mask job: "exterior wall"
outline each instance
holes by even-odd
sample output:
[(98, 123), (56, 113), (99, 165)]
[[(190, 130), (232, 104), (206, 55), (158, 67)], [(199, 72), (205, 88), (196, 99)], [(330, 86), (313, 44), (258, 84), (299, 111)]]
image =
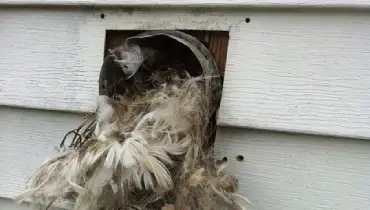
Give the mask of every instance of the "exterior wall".
[[(278, 209), (296, 210), (301, 209), (312, 209), (361, 210), (368, 209), (370, 202), (368, 198), (370, 187), (370, 142), (365, 140), (317, 136), (252, 130), (246, 129), (220, 127), (217, 134), (215, 155), (219, 158), (228, 157), (229, 169), (238, 176), (240, 186), (240, 193), (248, 197), (253, 204), (253, 209), (265, 210)], [(66, 113), (51, 111), (0, 107), (0, 114), (0, 184), (0, 197), (12, 198), (23, 191), (27, 181), (34, 171), (46, 158), (50, 158), (57, 153), (54, 149), (66, 132), (79, 124), (83, 116), (79, 114)], [(0, 199), (0, 209), (9, 210), (16, 209), (15, 205), (11, 209), (9, 201)], [(236, 155), (243, 155), (244, 159), (241, 163), (235, 159)], [(7, 205), (6, 209), (3, 205)]]
[[(229, 163), (229, 170), (237, 174), (241, 193), (249, 198), (253, 204), (251, 209), (266, 210), (278, 209), (291, 210), (362, 210), (369, 209), (370, 203), (369, 197), (370, 189), (370, 142), (366, 140), (350, 139), (286, 133), (271, 132), (231, 128), (219, 128), (218, 132), (216, 153), (220, 158), (227, 157)], [(241, 162), (236, 160), (237, 155), (243, 155), (245, 159)]]
[[(1, 29), (0, 36), (0, 66), (5, 75), (0, 78), (0, 105), (77, 112), (95, 111), (95, 98), (98, 92), (98, 77), (103, 57), (106, 30), (115, 29), (177, 29), (222, 30), (230, 31), (230, 37), (226, 67), (223, 97), (218, 122), (220, 126), (245, 127), (282, 131), (341, 136), (357, 138), (369, 138), (370, 108), (368, 101), (370, 97), (370, 76), (367, 59), (370, 47), (369, 13), (359, 11), (295, 11), (213, 10), (209, 9), (185, 11), (180, 10), (146, 9), (137, 10), (127, 9), (107, 10), (94, 9), (72, 10), (52, 7), (47, 9), (13, 8), (0, 8)], [(245, 22), (246, 17), (251, 19), (250, 23)], [(105, 13), (105, 18), (101, 19), (101, 13)]]
[(303, 1), (299, 0), (227, 0), (143, 0), (139, 1), (133, 0), (108, 0), (110, 1), (102, 0), (71, 0), (67, 1), (63, 0), (5, 0), (0, 3), (0, 5), (25, 6), (43, 5), (50, 6), (121, 6), (134, 6), (165, 7), (167, 6), (188, 7), (198, 8), (203, 7), (207, 8), (214, 7), (265, 7), (269, 8), (274, 7), (282, 8), (280, 7), (309, 8), (350, 8), (370, 8), (370, 2), (366, 0), (359, 0), (355, 1), (349, 0), (307, 0)]
[[(219, 115), (215, 154), (220, 158), (227, 157), (231, 171), (238, 175), (240, 185), (240, 192), (251, 200), (254, 209), (268, 210), (275, 209), (314, 209), (359, 210), (368, 209), (370, 202), (367, 198), (370, 193), (370, 141), (370, 133), (367, 128), (370, 123), (370, 107), (368, 102), (370, 98), (370, 73), (367, 60), (370, 49), (369, 26), (370, 14), (359, 11), (295, 11), (287, 10), (271, 11), (239, 9), (206, 10), (124, 9), (110, 10), (102, 9), (20, 8), (0, 7), (0, 72), (0, 128), (0, 198), (0, 209), (18, 209), (8, 199), (13, 198), (23, 190), (29, 177), (42, 162), (56, 153), (54, 149), (67, 131), (76, 127), (84, 117), (78, 113), (94, 111), (98, 88), (98, 77), (103, 57), (105, 30), (114, 29), (177, 29), (230, 30), (230, 37), (223, 95)], [(236, 155), (244, 155), (244, 160), (240, 162), (235, 160)], [(105, 13), (105, 18), (101, 20), (100, 13)], [(250, 23), (244, 22), (247, 17), (251, 19)]]

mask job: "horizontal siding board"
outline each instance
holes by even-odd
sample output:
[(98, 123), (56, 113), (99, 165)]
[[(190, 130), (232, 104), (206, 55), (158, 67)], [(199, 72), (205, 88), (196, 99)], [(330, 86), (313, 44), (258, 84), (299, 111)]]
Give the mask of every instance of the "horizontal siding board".
[(250, 24), (241, 24), (238, 30), (231, 31), (228, 57), (225, 75), (224, 89), (219, 116), (219, 125), (258, 128), (274, 130), (299, 132), (361, 138), (370, 138), (370, 112), (370, 66), (368, 60), (370, 53), (370, 28), (366, 27), (370, 22), (370, 15), (366, 14), (342, 13), (315, 14), (309, 13), (272, 13), (252, 15)]
[[(0, 105), (78, 112), (94, 112), (96, 96), (98, 92), (98, 77), (104, 53), (105, 30), (193, 29), (198, 30), (230, 30), (230, 38), (226, 66), (223, 95), (220, 108), (218, 124), (222, 126), (243, 127), (304, 133), (340, 136), (355, 138), (370, 138), (370, 132), (367, 128), (370, 123), (370, 106), (368, 102), (370, 97), (370, 73), (367, 60), (370, 50), (369, 27), (370, 15), (359, 12), (269, 12), (245, 10), (205, 11), (187, 10), (113, 10), (32, 9), (18, 8), (8, 9), (2, 8), (0, 12), (0, 43), (0, 68), (3, 75), (0, 79)], [(104, 20), (99, 16), (103, 11), (105, 15)], [(246, 17), (251, 19), (250, 23), (245, 22)]]
[[(300, 209), (321, 210), (325, 209), (346, 210), (360, 210), (369, 209), (370, 203), (369, 197), (370, 191), (370, 163), (370, 142), (365, 140), (337, 138), (320, 136), (300, 135), (230, 128), (219, 128), (216, 140), (215, 153), (219, 160), (227, 156), (229, 165), (227, 170), (237, 176), (240, 188), (239, 192), (243, 195), (248, 197), (252, 204), (251, 209), (268, 210), (274, 209), (295, 210)], [(236, 160), (237, 155), (243, 155), (245, 159), (241, 162)]]
[(62, 6), (66, 5), (77, 6), (158, 6), (175, 6), (198, 7), (273, 7), (300, 7), (298, 8), (307, 7), (334, 8), (370, 8), (370, 0), (358, 0), (354, 1), (348, 0), (277, 0), (204, 0), (139, 0), (141, 1), (133, 0), (108, 0), (110, 1), (102, 0), (46, 0), (2, 0), (0, 5), (43, 5)]
[(217, 13), (211, 14), (207, 13), (201, 14), (196, 13), (189, 17), (189, 12), (167, 11), (156, 11), (152, 12), (138, 11), (134, 13), (130, 10), (122, 10), (114, 12), (106, 12), (106, 19), (100, 19), (101, 11), (88, 10), (52, 9), (0, 9), (0, 25), (1, 29), (0, 34), (0, 69), (3, 74), (0, 78), (0, 105), (15, 106), (31, 108), (80, 112), (89, 112), (94, 111), (96, 97), (98, 93), (98, 77), (103, 60), (104, 54), (105, 34), (106, 30), (128, 30), (133, 29), (137, 30), (150, 29), (173, 29), (177, 28), (199, 30), (207, 29), (214, 30), (227, 30), (241, 20), (234, 17), (226, 18)]
[(83, 120), (83, 115), (58, 112), (51, 112), (36, 110), (0, 107), (0, 170), (0, 197), (13, 198), (22, 192), (29, 183), (27, 183), (37, 168), (46, 160), (53, 157), (57, 152), (55, 147), (58, 146), (64, 136), (68, 131), (76, 128)]
[[(220, 127), (216, 137), (215, 155), (220, 159), (227, 156), (229, 164), (228, 170), (234, 173), (239, 180), (240, 186), (239, 193), (248, 197), (253, 204), (253, 209), (267, 210), (276, 209), (296, 210), (301, 209), (313, 209), (360, 210), (367, 209), (370, 204), (368, 198), (370, 186), (370, 163), (370, 142), (364, 140), (287, 134), (272, 132), (254, 131), (246, 129), (233, 129)], [(13, 198), (23, 191), (29, 178), (44, 160), (56, 154), (54, 148), (68, 130), (75, 128), (82, 121), (82, 116), (77, 114), (48, 111), (0, 107), (0, 173), (0, 197), (7, 198)], [(0, 209), (9, 209), (10, 204), (4, 205), (3, 200), (0, 200)], [(238, 155), (244, 155), (244, 162), (239, 162), (234, 159)]]
[[(92, 110), (97, 93), (99, 69), (103, 59), (104, 39), (104, 33), (88, 34), (88, 27), (81, 28), (90, 13), (81, 11), (25, 10), (0, 10), (0, 28), (0, 42), (2, 47), (0, 51), (0, 66), (2, 74), (0, 78), (0, 103), (4, 105), (46, 109), (76, 111), (85, 111)], [(90, 42), (96, 41), (93, 46)]]

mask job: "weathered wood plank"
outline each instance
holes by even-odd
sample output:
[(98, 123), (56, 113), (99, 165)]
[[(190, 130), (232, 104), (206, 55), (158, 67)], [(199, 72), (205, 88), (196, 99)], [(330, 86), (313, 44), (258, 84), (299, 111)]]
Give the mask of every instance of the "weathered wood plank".
[[(278, 209), (293, 210), (301, 209), (320, 210), (326, 209), (347, 210), (359, 210), (368, 209), (370, 202), (368, 198), (370, 191), (370, 163), (370, 142), (365, 140), (346, 139), (318, 136), (286, 134), (274, 132), (258, 131), (243, 129), (219, 128), (216, 140), (216, 155), (220, 158), (227, 157), (229, 165), (228, 170), (237, 176), (240, 187), (239, 191), (242, 195), (247, 196), (252, 203), (251, 209), (266, 210)], [(243, 161), (236, 161), (238, 154), (244, 157)]]
[[(0, 66), (2, 74), (0, 78), (0, 105), (81, 112), (94, 111), (96, 95), (98, 94), (98, 77), (104, 53), (106, 30), (137, 30), (168, 29), (230, 31), (230, 38), (227, 53), (227, 57), (215, 54), (220, 66), (226, 64), (226, 70), (222, 100), (219, 115), (218, 124), (223, 126), (246, 127), (283, 131), (351, 137), (356, 138), (370, 138), (370, 106), (368, 102), (370, 97), (370, 72), (366, 61), (370, 50), (370, 30), (367, 26), (370, 22), (370, 15), (359, 12), (291, 12), (285, 11), (273, 12), (232, 10), (203, 12), (199, 11), (158, 9), (154, 10), (135, 10), (129, 9), (115, 10), (29, 9), (4, 9), (0, 10), (0, 43)], [(226, 48), (227, 44), (210, 39), (209, 44), (215, 43), (221, 48)], [(101, 12), (106, 15), (101, 19)], [(250, 18), (249, 24), (244, 20)]]
[(257, 14), (251, 15), (251, 22), (247, 24), (241, 24), (238, 30), (231, 30), (222, 101), (219, 116), (219, 125), (258, 128), (273, 130), (363, 138), (370, 138), (370, 102), (370, 69), (368, 59), (370, 52), (370, 28), (365, 26), (370, 24), (370, 15), (363, 13), (306, 13), (285, 13)]
[(102, 0), (71, 0), (67, 1), (63, 0), (47, 0), (49, 1), (41, 0), (6, 0), (0, 2), (0, 5), (29, 5), (66, 6), (64, 5), (71, 6), (154, 6), (158, 7), (161, 6), (196, 7), (277, 7), (312, 8), (310, 7), (320, 8), (370, 8), (370, 2), (367, 0), (358, 0), (354, 1), (348, 0), (307, 0), (303, 1), (299, 0), (228, 0), (143, 0), (139, 1), (133, 0), (108, 0), (110, 1)]
[(40, 165), (46, 160), (53, 157), (57, 154), (56, 146), (58, 146), (64, 136), (68, 131), (76, 128), (83, 120), (83, 115), (58, 112), (51, 112), (36, 110), (0, 107), (0, 170), (0, 197), (13, 198), (21, 193), (29, 183), (27, 183)]
[(34, 108), (80, 112), (87, 112), (94, 111), (96, 97), (98, 93), (98, 77), (104, 56), (106, 30), (132, 30), (173, 29), (179, 28), (193, 30), (228, 30), (229, 26), (238, 23), (234, 17), (224, 23), (220, 15), (207, 13), (201, 14), (195, 13), (189, 16), (190, 12), (168, 11), (139, 11), (133, 12), (132, 10), (106, 11), (104, 19), (101, 18), (101, 11), (88, 10), (54, 9), (23, 9), (19, 8), (8, 9), (2, 8), (0, 12), (1, 23), (0, 40), (2, 47), (0, 51), (0, 65), (3, 75), (0, 79), (0, 105), (16, 106)]

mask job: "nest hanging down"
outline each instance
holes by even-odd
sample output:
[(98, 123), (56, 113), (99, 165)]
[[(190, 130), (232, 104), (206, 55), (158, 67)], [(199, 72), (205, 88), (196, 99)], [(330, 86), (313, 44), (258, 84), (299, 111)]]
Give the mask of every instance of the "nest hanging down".
[[(194, 37), (178, 31), (150, 31), (128, 38), (123, 45), (110, 51), (103, 64), (101, 72), (98, 104), (96, 113), (86, 118), (82, 125), (68, 134), (75, 134), (67, 151), (43, 164), (34, 176), (32, 186), (17, 198), (18, 202), (26, 200), (49, 200), (51, 205), (56, 200), (65, 200), (73, 203), (76, 210), (124, 209), (151, 210), (208, 210), (245, 209), (249, 201), (236, 193), (238, 183), (233, 176), (225, 172), (226, 163), (220, 163), (214, 160), (208, 142), (211, 133), (210, 118), (215, 114), (221, 95), (221, 79), (215, 62), (209, 51)], [(65, 138), (60, 145), (64, 148)]]

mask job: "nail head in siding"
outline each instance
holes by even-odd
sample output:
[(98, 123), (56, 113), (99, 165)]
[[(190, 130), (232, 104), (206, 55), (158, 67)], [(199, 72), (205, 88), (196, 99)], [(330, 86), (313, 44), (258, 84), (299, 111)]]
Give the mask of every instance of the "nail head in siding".
[(242, 155), (238, 155), (236, 158), (236, 160), (241, 162), (242, 161), (244, 160), (244, 156)]

